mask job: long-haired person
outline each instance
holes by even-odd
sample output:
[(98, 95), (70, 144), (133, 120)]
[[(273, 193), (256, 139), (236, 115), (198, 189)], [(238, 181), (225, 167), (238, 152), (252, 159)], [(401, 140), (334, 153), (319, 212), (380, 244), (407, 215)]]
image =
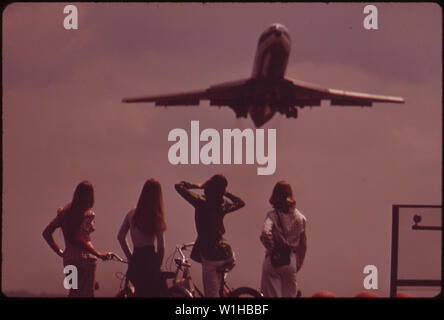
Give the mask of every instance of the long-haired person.
[[(94, 289), (97, 284), (95, 280), (96, 262), (96, 257), (105, 260), (109, 257), (109, 253), (101, 253), (96, 250), (91, 243), (90, 234), (95, 230), (94, 225), (94, 220), (95, 214), (93, 210), (94, 200), (94, 190), (92, 184), (87, 181), (83, 181), (76, 187), (72, 201), (63, 208), (59, 208), (56, 218), (50, 222), (43, 232), (43, 236), (49, 245), (63, 260), (64, 266), (71, 265), (76, 266), (78, 278), (77, 281), (78, 289), (71, 288), (69, 292), (69, 297), (94, 297)], [(58, 228), (62, 229), (65, 245), (65, 250), (61, 250), (53, 237), (53, 233)]]
[[(226, 190), (228, 182), (224, 176), (219, 174), (212, 177), (203, 184), (195, 184), (183, 181), (175, 185), (176, 191), (195, 208), (195, 223), (197, 234), (197, 238), (191, 254), (192, 259), (202, 264), (203, 282), (205, 297), (218, 297), (221, 280), (221, 274), (216, 271), (217, 268), (228, 263), (234, 263), (234, 258), (232, 249), (229, 244), (223, 237), (225, 230), (223, 223), (223, 219), (225, 215), (241, 208), (245, 205), (244, 201)], [(204, 195), (199, 195), (189, 190), (192, 189), (204, 189)]]
[(260, 238), (266, 249), (266, 253), (263, 265), (261, 284), (261, 290), (265, 297), (297, 297), (297, 291), (296, 274), (300, 269), (304, 260), (306, 249), (306, 217), (296, 208), (296, 204), (290, 184), (284, 181), (280, 181), (275, 186), (269, 201), (274, 210), (267, 212), (262, 232)]
[[(164, 215), (164, 207), (161, 186), (159, 182), (153, 179), (148, 179), (144, 185), (136, 207), (128, 212), (124, 219), (118, 234), (118, 240), (129, 262), (127, 277), (134, 284), (136, 297), (154, 297), (159, 296), (162, 284), (160, 277), (160, 269), (163, 260), (165, 243), (164, 238), (164, 233), (166, 229), (166, 225)], [(130, 251), (126, 238), (129, 230), (133, 246), (133, 252)], [(157, 252), (154, 245), (155, 240), (157, 244)]]

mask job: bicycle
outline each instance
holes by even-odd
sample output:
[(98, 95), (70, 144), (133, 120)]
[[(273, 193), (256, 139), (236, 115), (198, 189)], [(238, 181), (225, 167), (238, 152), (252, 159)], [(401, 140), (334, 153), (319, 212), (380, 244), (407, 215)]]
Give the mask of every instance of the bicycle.
[[(194, 242), (190, 243), (185, 243), (177, 246), (166, 262), (168, 265), (168, 261), (170, 258), (170, 271), (173, 260), (173, 258), (176, 265), (176, 269), (174, 273), (173, 285), (166, 290), (166, 297), (181, 298), (192, 298), (205, 297), (201, 290), (193, 283), (190, 270), (191, 266), (183, 251), (191, 248), (194, 244)], [(249, 287), (240, 287), (236, 289), (233, 289), (229, 287), (226, 281), (227, 273), (233, 269), (235, 265), (234, 259), (216, 269), (218, 270), (216, 271), (222, 273), (221, 282), (219, 292), (220, 297), (242, 297), (259, 298), (263, 295), (258, 291)], [(178, 252), (181, 258), (174, 258)]]
[[(115, 297), (126, 298), (134, 297), (135, 295), (135, 291), (134, 287), (130, 282), (129, 280), (123, 272), (116, 272), (115, 274), (117, 279), (121, 280), (119, 290)], [(128, 261), (125, 260), (116, 254), (111, 252), (109, 256), (108, 260), (116, 261), (121, 263), (128, 264)]]
[[(119, 290), (115, 297), (128, 298), (135, 297), (135, 288), (134, 286), (124, 273), (120, 272), (116, 272), (116, 277), (121, 281)], [(160, 276), (165, 285), (164, 284), (164, 288), (160, 294), (160, 296), (165, 297), (167, 293), (166, 294), (167, 289), (167, 285), (166, 283), (167, 279), (172, 279), (175, 277), (175, 273), (171, 272), (165, 272), (161, 271)], [(116, 254), (111, 252), (107, 260), (111, 260), (126, 264), (128, 264), (128, 262)]]

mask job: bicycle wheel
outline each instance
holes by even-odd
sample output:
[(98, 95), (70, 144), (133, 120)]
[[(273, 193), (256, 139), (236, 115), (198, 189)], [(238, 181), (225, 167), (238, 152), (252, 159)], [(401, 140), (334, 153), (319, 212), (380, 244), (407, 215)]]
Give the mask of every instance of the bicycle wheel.
[(176, 298), (193, 298), (191, 292), (186, 289), (182, 287), (177, 286), (173, 286), (173, 287), (168, 288), (165, 294), (165, 297)]
[(124, 289), (119, 290), (119, 291), (116, 296), (116, 297), (121, 298), (130, 298), (135, 297), (134, 292), (132, 290), (124, 288)]
[(262, 296), (262, 294), (256, 290), (248, 287), (240, 287), (230, 292), (229, 297), (244, 298), (261, 298)]

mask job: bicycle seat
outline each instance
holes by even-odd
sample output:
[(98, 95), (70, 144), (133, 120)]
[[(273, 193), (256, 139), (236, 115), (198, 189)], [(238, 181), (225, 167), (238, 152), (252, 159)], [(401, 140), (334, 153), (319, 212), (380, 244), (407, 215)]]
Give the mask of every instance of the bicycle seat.
[(235, 264), (236, 264), (234, 259), (231, 259), (231, 260), (227, 262), (221, 266), (216, 268), (216, 271), (220, 273), (225, 273), (229, 272), (234, 268)]

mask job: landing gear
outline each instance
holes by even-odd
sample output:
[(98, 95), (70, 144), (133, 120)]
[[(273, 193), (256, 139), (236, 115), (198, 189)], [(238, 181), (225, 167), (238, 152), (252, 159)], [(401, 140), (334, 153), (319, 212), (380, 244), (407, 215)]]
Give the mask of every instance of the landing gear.
[(231, 107), (235, 113), (237, 119), (238, 118), (247, 118), (248, 114), (248, 107), (244, 106), (234, 106), (236, 107)]
[(298, 111), (296, 107), (294, 106), (290, 106), (287, 111), (286, 113), (286, 117), (289, 118), (297, 118), (298, 114)]

